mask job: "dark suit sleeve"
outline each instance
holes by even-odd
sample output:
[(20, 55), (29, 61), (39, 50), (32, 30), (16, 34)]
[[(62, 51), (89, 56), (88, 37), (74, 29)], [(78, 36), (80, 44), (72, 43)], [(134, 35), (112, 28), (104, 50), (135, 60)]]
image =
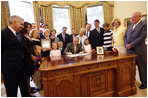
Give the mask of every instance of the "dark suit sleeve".
[(79, 48), (80, 46), (80, 52), (84, 51), (82, 46), (80, 44)]
[(142, 26), (141, 31), (141, 32), (138, 38), (132, 42), (130, 44), (132, 48), (134, 48), (142, 42), (145, 41), (145, 40), (147, 36), (147, 24), (146, 23)]
[(127, 29), (124, 36), (124, 44), (126, 48), (127, 40), (127, 33), (128, 29)]
[(67, 43), (68, 43), (72, 42), (70, 40), (70, 35), (68, 33), (67, 36), (68, 40)]
[(2, 53), (5, 49), (7, 45), (6, 34), (3, 29), (1, 32), (1, 51)]
[(89, 38), (89, 39), (92, 49), (94, 49), (94, 45), (93, 42), (94, 44), (93, 39), (93, 31), (91, 31)]

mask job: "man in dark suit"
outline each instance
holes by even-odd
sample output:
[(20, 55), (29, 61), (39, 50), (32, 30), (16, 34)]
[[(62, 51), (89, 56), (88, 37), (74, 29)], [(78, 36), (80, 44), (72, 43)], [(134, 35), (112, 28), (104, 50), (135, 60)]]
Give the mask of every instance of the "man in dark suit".
[(100, 26), (100, 23), (98, 19), (97, 18), (94, 22), (95, 26), (95, 29), (91, 31), (90, 36), (89, 38), (90, 42), (91, 45), (93, 50), (96, 50), (96, 47), (99, 46), (103, 46), (103, 39), (104, 29), (102, 28), (100, 28), (99, 24)]
[(68, 34), (66, 33), (67, 29), (67, 27), (63, 27), (62, 29), (62, 33), (60, 33), (57, 37), (60, 39), (58, 40), (63, 42), (63, 49), (65, 50), (66, 47), (69, 42), (70, 44), (70, 38)]
[(21, 34), (18, 32), (24, 27), (23, 25), (24, 23), (22, 18), (18, 16), (11, 16), (9, 19), (9, 23), (10, 25), (8, 27), (1, 31), (1, 65), (1, 70), (4, 77), (4, 84), (6, 89), (6, 93), (8, 97), (17, 97), (17, 94), (18, 86), (20, 87), (21, 95), (24, 97), (30, 96), (29, 95), (27, 83), (27, 79), (25, 74), (26, 70), (26, 67), (24, 63), (24, 49), (23, 38)]
[(77, 37), (76, 36), (73, 40), (73, 42), (69, 43), (66, 48), (64, 54), (68, 54), (69, 55), (78, 53), (81, 54), (83, 53), (83, 51), (82, 47), (79, 43), (79, 38)]
[(146, 50), (145, 40), (147, 36), (147, 24), (143, 22), (142, 23), (141, 17), (141, 13), (139, 12), (135, 12), (134, 14), (133, 12), (131, 19), (133, 24), (129, 25), (125, 34), (124, 40), (125, 46), (127, 49), (127, 53), (130, 54), (135, 54), (139, 56), (137, 57), (136, 58), (136, 63), (138, 66), (140, 76), (140, 80), (142, 84), (142, 85), (138, 88), (143, 89), (147, 88), (147, 71)]
[(71, 30), (72, 35), (71, 33), (70, 38), (70, 42), (73, 42), (73, 38), (79, 34), (76, 34), (76, 31), (73, 27)]

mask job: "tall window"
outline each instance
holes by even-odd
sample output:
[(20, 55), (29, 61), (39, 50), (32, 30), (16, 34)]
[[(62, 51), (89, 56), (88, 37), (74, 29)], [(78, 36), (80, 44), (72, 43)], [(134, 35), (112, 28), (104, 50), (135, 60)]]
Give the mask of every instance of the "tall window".
[(65, 7), (61, 7), (53, 5), (53, 21), (54, 29), (56, 29), (57, 33), (58, 34), (62, 32), (62, 28), (63, 26), (67, 27), (67, 33), (69, 33), (69, 35), (71, 30), (70, 29), (70, 20), (69, 11), (69, 7), (67, 6)]
[(23, 18), (25, 22), (26, 21), (30, 23), (34, 23), (34, 18), (33, 9), (32, 2), (26, 1), (28, 2), (24, 1), (15, 1), (11, 0), (12, 1), (9, 1), (10, 15), (10, 16), (15, 15), (17, 15)]
[(102, 27), (104, 22), (104, 18), (103, 7), (102, 5), (97, 5), (99, 6), (88, 6), (87, 11), (87, 23), (91, 23), (92, 27), (90, 28), (93, 29), (95, 28), (94, 23), (95, 20), (98, 19), (99, 19), (100, 23), (100, 27)]

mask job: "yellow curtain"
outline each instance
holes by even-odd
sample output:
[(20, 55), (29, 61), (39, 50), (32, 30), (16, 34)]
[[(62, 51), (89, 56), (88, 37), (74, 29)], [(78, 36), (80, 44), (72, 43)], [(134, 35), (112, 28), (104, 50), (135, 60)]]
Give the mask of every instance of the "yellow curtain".
[(53, 29), (53, 16), (52, 5), (48, 5), (50, 6), (40, 6), (41, 10), (42, 17), (43, 23), (48, 25), (48, 27), (50, 30)]
[(37, 28), (38, 32), (40, 29), (40, 13), (39, 4), (35, 1), (33, 1), (34, 16), (35, 20), (35, 21)]
[(104, 22), (108, 22), (110, 24), (110, 28), (113, 29), (112, 25), (113, 15), (113, 6), (110, 6), (108, 3), (104, 2), (103, 1), (103, 5), (104, 15)]
[[(72, 6), (76, 8), (80, 8), (83, 7), (88, 4), (93, 5), (95, 5), (103, 1), (37, 1), (40, 5), (48, 6), (49, 5), (55, 4), (60, 6), (64, 6), (68, 5)], [(104, 1), (105, 2), (111, 6), (114, 6), (114, 1)]]
[(8, 2), (9, 1), (1, 1), (1, 29), (3, 29), (7, 27), (8, 26), (8, 22), (10, 15), (9, 7)]
[(85, 6), (81, 8), (76, 8), (72, 6), (70, 6), (70, 18), (71, 28), (75, 28), (78, 34), (79, 32), (82, 27), (85, 28), (85, 22), (86, 8), (88, 7)]

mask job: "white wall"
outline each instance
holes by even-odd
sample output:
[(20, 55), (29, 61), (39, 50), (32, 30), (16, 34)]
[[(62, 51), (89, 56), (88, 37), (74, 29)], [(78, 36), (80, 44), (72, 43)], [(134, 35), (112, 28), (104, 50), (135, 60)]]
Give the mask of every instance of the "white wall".
[(139, 11), (143, 14), (141, 15), (146, 14), (147, 14), (147, 1), (114, 1), (114, 18), (119, 18), (121, 21), (121, 23), (124, 27), (124, 19), (126, 18), (130, 18), (133, 12)]

